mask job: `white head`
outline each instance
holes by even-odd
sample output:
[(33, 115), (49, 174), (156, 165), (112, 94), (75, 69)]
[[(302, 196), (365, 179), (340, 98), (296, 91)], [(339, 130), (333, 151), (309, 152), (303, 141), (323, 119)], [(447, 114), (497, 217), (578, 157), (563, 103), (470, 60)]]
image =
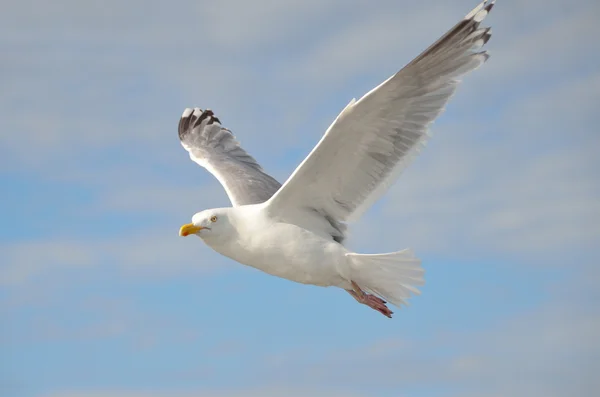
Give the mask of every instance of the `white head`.
[(203, 239), (208, 239), (213, 240), (223, 238), (230, 238), (235, 231), (230, 221), (231, 209), (233, 208), (221, 208), (217, 209), (210, 209), (199, 212), (193, 215), (191, 223), (183, 225), (179, 231), (179, 235), (183, 237), (193, 234), (198, 236)]

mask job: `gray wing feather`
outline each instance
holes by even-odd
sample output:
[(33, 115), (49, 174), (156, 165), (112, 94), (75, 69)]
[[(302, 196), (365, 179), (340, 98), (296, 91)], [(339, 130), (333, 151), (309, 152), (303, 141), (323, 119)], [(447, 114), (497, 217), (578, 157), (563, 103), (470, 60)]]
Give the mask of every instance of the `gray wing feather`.
[(192, 109), (187, 108), (180, 119), (178, 131), (180, 140), (183, 146), (189, 153), (191, 159), (214, 175), (223, 186), (233, 206), (237, 206), (262, 203), (269, 199), (279, 188), (281, 184), (265, 172), (255, 159), (240, 146), (231, 131), (221, 126), (220, 121), (211, 110)]
[[(256, 204), (267, 201), (282, 186), (279, 182), (264, 172), (259, 163), (241, 147), (231, 131), (221, 126), (220, 121), (210, 109), (203, 111), (198, 108), (187, 108), (180, 119), (178, 131), (181, 144), (189, 153), (191, 159), (214, 175), (224, 188), (233, 206)], [(345, 238), (346, 226), (330, 217), (323, 215), (331, 227), (331, 237), (341, 244)]]

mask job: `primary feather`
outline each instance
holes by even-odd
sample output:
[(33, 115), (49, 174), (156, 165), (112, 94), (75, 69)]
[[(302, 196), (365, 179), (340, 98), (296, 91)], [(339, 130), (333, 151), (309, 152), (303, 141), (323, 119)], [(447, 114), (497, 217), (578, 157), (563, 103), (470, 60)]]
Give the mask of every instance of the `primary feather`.
[(180, 119), (178, 131), (180, 140), (183, 146), (189, 153), (191, 159), (214, 175), (224, 188), (233, 206), (237, 206), (262, 203), (267, 200), (280, 188), (281, 184), (265, 172), (255, 159), (244, 150), (229, 130), (221, 126), (220, 121), (210, 109), (203, 111), (198, 108), (191, 109), (187, 108)]

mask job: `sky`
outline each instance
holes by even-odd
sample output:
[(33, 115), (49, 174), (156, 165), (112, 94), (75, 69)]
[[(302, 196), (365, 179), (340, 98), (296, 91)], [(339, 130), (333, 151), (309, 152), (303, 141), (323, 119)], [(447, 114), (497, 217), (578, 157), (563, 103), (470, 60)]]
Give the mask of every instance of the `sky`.
[(340, 289), (305, 286), (264, 274), (220, 256), (195, 238), (178, 238), (178, 228), (200, 210), (228, 205), (227, 197), (214, 177), (189, 160), (177, 137), (178, 118), (186, 107), (210, 108), (270, 174), (283, 182), (314, 146), (342, 108), (397, 71), (476, 6), (478, 1), (324, 0), (119, 1), (27, 0), (5, 3), (0, 18), (0, 170), (0, 395), (10, 397), (249, 397), (301, 396), (530, 397), (592, 396), (600, 387), (600, 278), (598, 246), (600, 239), (600, 137), (595, 117), (600, 106), (599, 2), (591, 0), (499, 0), (485, 24), (493, 27), (489, 62), (468, 76), (432, 130), (429, 144), (389, 191), (350, 230), (349, 249), (373, 254), (410, 248), (422, 259), (427, 283), (408, 308), (396, 309), (392, 320), (358, 303)]

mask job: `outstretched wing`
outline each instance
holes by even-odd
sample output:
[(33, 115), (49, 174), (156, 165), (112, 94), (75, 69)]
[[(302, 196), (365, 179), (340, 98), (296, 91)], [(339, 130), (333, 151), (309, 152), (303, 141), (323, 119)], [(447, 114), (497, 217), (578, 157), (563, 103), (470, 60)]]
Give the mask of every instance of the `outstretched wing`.
[(346, 222), (357, 219), (367, 208), (385, 192), (425, 144), (429, 125), (437, 118), (456, 89), (462, 76), (478, 67), (488, 59), (488, 53), (480, 50), (491, 36), (490, 28), (479, 28), (480, 23), (492, 8), (494, 0), (483, 2), (437, 41), (401, 70), (357, 101), (351, 101), (327, 130), (322, 139), (268, 203), (270, 210), (284, 217), (293, 208), (305, 207), (314, 209), (338, 221)]
[(224, 188), (233, 206), (256, 204), (267, 201), (281, 186), (279, 182), (264, 172), (255, 159), (246, 152), (228, 129), (222, 127), (219, 120), (211, 110), (192, 109), (187, 108), (180, 119), (178, 131), (181, 144), (189, 153), (191, 159), (214, 175)]

